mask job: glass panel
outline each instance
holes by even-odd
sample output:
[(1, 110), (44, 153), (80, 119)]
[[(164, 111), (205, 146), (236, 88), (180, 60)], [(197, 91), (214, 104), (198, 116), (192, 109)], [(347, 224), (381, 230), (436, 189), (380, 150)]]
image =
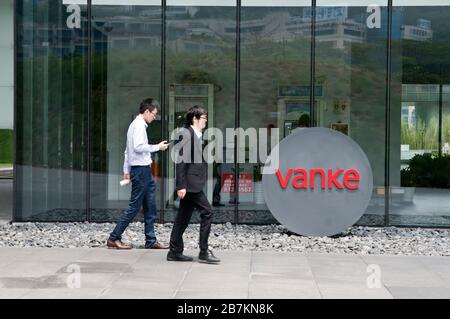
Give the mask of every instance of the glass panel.
[[(240, 30), (241, 34), (240, 115), (240, 125), (249, 135), (254, 128), (258, 134), (258, 139), (266, 138), (268, 154), (276, 143), (271, 145), (271, 129), (279, 129), (279, 138), (282, 139), (300, 126), (309, 126), (310, 109), (311, 1), (270, 1), (270, 3), (246, 0), (242, 2)], [(246, 154), (245, 164), (239, 164), (239, 222), (246, 223), (272, 223), (276, 222), (265, 204), (262, 192), (261, 175), (259, 162), (266, 162), (260, 158), (256, 161), (251, 158), (251, 154), (259, 151), (256, 143), (251, 143), (246, 137), (246, 145), (238, 145)], [(262, 136), (260, 129), (268, 130), (267, 138)]]
[(386, 73), (387, 33), (387, 1), (383, 0), (373, 1), (349, 1), (347, 6), (342, 6), (340, 1), (317, 0), (316, 36), (316, 86), (320, 88), (316, 98), (315, 119), (317, 126), (330, 128), (341, 132), (356, 141), (366, 154), (372, 167), (374, 182), (373, 194), (367, 210), (358, 223), (364, 225), (384, 225), (385, 219), (385, 193), (384, 189), (385, 181), (385, 161)]
[(390, 197), (390, 225), (449, 226), (450, 208), (450, 148), (449, 144), (450, 126), (450, 39), (448, 32), (448, 17), (450, 13), (450, 5), (434, 1), (421, 3), (407, 0), (394, 1), (393, 18), (392, 63), (393, 67), (391, 112)]
[[(161, 61), (161, 3), (153, 0), (133, 1), (109, 1), (93, 0), (92, 5), (92, 40), (93, 44), (92, 59), (92, 98), (91, 127), (91, 220), (96, 221), (115, 221), (127, 206), (130, 198), (131, 186), (120, 186), (123, 175), (124, 152), (128, 127), (139, 113), (139, 104), (146, 98), (154, 98), (160, 101)], [(160, 171), (161, 157), (159, 153), (153, 153), (152, 171), (157, 182), (157, 206), (160, 207), (161, 195)], [(161, 138), (161, 121), (160, 116), (149, 125), (147, 132), (150, 144), (158, 144)], [(142, 219), (142, 214), (137, 217)]]
[(0, 106), (0, 200), (0, 220), (5, 220), (9, 221), (12, 219), (13, 185), (13, 124), (14, 102), (14, 73), (13, 69), (14, 65), (14, 11), (13, 0), (0, 1), (0, 71)]
[(441, 119), (442, 123), (441, 130), (441, 147), (442, 155), (450, 155), (450, 85), (442, 85), (442, 112)]
[[(188, 108), (196, 104), (201, 105), (208, 111), (208, 117), (207, 128), (217, 128), (224, 132), (226, 128), (234, 128), (236, 49), (236, 10), (235, 3), (220, 0), (206, 1), (171, 1), (167, 1), (166, 58), (166, 110), (169, 119), (168, 128), (168, 133), (185, 125), (184, 115)], [(205, 194), (215, 210), (214, 222), (233, 221), (234, 204), (229, 202), (229, 196), (221, 191), (224, 173), (227, 169), (225, 165), (209, 164), (207, 184), (205, 188)], [(167, 211), (165, 215), (165, 220), (172, 221), (179, 202), (175, 195), (174, 188), (175, 164), (170, 157), (167, 163), (166, 203)], [(194, 212), (193, 222), (200, 220), (198, 214)]]
[(87, 97), (87, 36), (86, 1), (77, 1), (77, 4), (70, 4), (65, 1), (45, 0), (39, 1), (26, 0), (17, 2), (17, 89), (16, 94), (17, 170), (16, 219), (20, 221), (34, 220), (47, 221), (81, 221), (86, 219), (85, 201), (86, 197), (85, 173)]

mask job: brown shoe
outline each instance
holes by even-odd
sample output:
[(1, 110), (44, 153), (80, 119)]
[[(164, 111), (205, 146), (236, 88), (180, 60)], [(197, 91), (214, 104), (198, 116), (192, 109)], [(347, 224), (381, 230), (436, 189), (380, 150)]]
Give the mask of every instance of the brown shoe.
[(169, 249), (169, 245), (165, 245), (159, 242), (154, 243), (152, 246), (151, 246), (145, 249)]
[(127, 245), (123, 243), (119, 240), (113, 241), (108, 239), (107, 242), (107, 246), (108, 248), (123, 249), (132, 249), (132, 246), (128, 245)]

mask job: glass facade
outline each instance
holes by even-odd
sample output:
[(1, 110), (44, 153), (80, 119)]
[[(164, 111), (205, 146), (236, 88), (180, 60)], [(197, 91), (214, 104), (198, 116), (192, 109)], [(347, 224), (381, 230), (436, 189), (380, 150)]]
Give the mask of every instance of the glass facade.
[[(235, 86), (236, 70), (236, 5), (231, 2), (219, 0), (203, 1), (175, 1), (169, 0), (166, 7), (165, 68), (165, 93), (167, 124), (167, 132), (171, 132), (184, 125), (184, 115), (187, 110), (194, 105), (202, 105), (208, 112), (207, 128), (215, 127), (224, 132), (226, 128), (234, 127), (236, 90)], [(215, 222), (222, 222), (233, 221), (234, 207), (222, 193), (222, 175), (227, 165), (212, 163), (208, 165), (208, 176), (205, 193), (210, 203), (215, 205)], [(168, 155), (166, 164), (165, 195), (165, 208), (164, 221), (173, 221), (179, 202), (175, 195), (175, 164)], [(199, 221), (199, 215), (195, 212), (193, 216), (194, 221)]]
[[(81, 1), (70, 9), (60, 1), (33, 1), (16, 1), (16, 39), (17, 43), (16, 62), (17, 81), (16, 86), (16, 203), (15, 220), (39, 220), (60, 221), (67, 220), (82, 221), (86, 219), (86, 181), (87, 167), (86, 162), (88, 102), (88, 51), (84, 49), (88, 40), (87, 3)], [(73, 12), (70, 17), (68, 11)]]
[[(283, 138), (297, 128), (299, 119), (303, 116), (310, 117), (311, 26), (311, 4), (307, 1), (273, 1), (268, 4), (260, 3), (253, 1), (242, 1), (241, 9), (240, 34), (240, 78), (239, 125), (250, 134), (252, 129), (268, 128), (267, 145), (262, 147), (267, 149), (269, 153), (273, 146), (271, 142), (271, 134), (272, 128), (279, 128), (279, 138)], [(265, 162), (252, 160), (249, 156), (260, 149), (261, 145), (244, 144), (238, 146), (246, 151), (246, 163), (239, 165), (239, 175), (240, 181), (238, 198), (239, 220), (246, 223), (263, 222), (275, 222), (265, 204), (262, 192), (262, 186), (261, 165), (257, 162)], [(307, 127), (311, 121), (307, 120)], [(258, 139), (265, 139), (261, 135)]]
[[(89, 211), (90, 219), (94, 221), (115, 220), (128, 205), (130, 187), (120, 187), (119, 183), (123, 175), (122, 171), (128, 126), (137, 114), (138, 106), (144, 97), (150, 96), (160, 100), (161, 96), (161, 4), (157, 1), (140, 1), (138, 5), (120, 5), (113, 5), (114, 1), (93, 0), (91, 10), (91, 44), (91, 79), (90, 136), (89, 166), (90, 170)], [(161, 189), (161, 158), (154, 158), (153, 171), (157, 179), (158, 194), (157, 199), (158, 208), (161, 208)], [(158, 143), (161, 138), (161, 119), (148, 127), (149, 143)]]
[[(183, 125), (182, 115), (191, 105), (200, 104), (208, 111), (208, 128), (219, 128), (223, 134), (224, 163), (208, 163), (208, 179), (205, 191), (215, 211), (215, 222), (250, 223), (260, 224), (276, 222), (265, 205), (261, 187), (261, 164), (276, 142), (295, 131), (306, 127), (319, 126), (338, 130), (355, 140), (367, 154), (373, 171), (374, 189), (370, 204), (358, 225), (379, 225), (450, 226), (450, 38), (446, 35), (450, 5), (436, 1), (394, 0), (390, 7), (387, 0), (364, 1), (308, 0), (257, 1), (191, 0), (85, 0), (15, 0), (16, 83), (15, 106), (16, 221), (114, 221), (128, 204), (130, 187), (120, 187), (127, 127), (137, 114), (139, 101), (152, 96), (162, 102), (159, 117), (147, 129), (151, 144), (170, 137), (172, 132)], [(154, 153), (152, 170), (157, 182), (157, 202), (159, 222), (172, 221), (179, 203), (174, 191), (175, 165), (169, 153)], [(244, 134), (244, 140), (224, 138), (239, 128)], [(8, 97), (0, 80), (0, 98)], [(258, 146), (250, 142), (253, 135), (258, 135)], [(237, 161), (242, 152), (245, 162)]]
[[(386, 89), (385, 81), (387, 72), (386, 68), (387, 36), (388, 23), (387, 14), (387, 0), (372, 1), (367, 3), (359, 1), (357, 5), (339, 6), (339, 1), (323, 0), (318, 0), (316, 18), (315, 57), (315, 86), (317, 87), (315, 111), (315, 125), (335, 129), (349, 136), (358, 143), (366, 154), (372, 167), (374, 182), (374, 191), (365, 215), (360, 222), (365, 224), (376, 225), (383, 225), (385, 217), (385, 207), (384, 196), (385, 180), (386, 102)], [(329, 19), (330, 15), (336, 18)], [(375, 14), (372, 19), (371, 14)]]
[(450, 6), (445, 6), (444, 2), (434, 1), (434, 5), (418, 4), (413, 1), (393, 0), (393, 25), (401, 26), (399, 32), (392, 34), (392, 72), (390, 113), (391, 131), (391, 151), (389, 172), (390, 178), (389, 223), (393, 225), (415, 225), (432, 226), (449, 225), (450, 207), (450, 149), (449, 145), (450, 135), (450, 89), (450, 37), (447, 32), (449, 23), (448, 16)]

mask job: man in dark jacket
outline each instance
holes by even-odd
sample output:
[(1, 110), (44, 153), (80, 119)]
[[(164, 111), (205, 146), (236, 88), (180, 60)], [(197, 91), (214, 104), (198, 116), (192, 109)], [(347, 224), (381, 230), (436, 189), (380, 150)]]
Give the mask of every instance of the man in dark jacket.
[(192, 257), (183, 255), (184, 246), (182, 236), (187, 227), (195, 207), (199, 210), (201, 219), (199, 241), (200, 250), (199, 257), (199, 262), (210, 263), (217, 263), (221, 261), (213, 255), (212, 251), (208, 249), (208, 240), (210, 232), (212, 220), (212, 209), (203, 191), (207, 178), (207, 164), (204, 160), (203, 156), (202, 139), (202, 130), (206, 127), (207, 115), (205, 110), (198, 106), (194, 106), (187, 111), (186, 118), (187, 126), (183, 131), (181, 142), (177, 145), (181, 150), (180, 154), (181, 158), (177, 161), (176, 168), (176, 186), (177, 194), (180, 199), (180, 206), (172, 229), (170, 241), (170, 250), (167, 255), (167, 260), (172, 261), (193, 261)]

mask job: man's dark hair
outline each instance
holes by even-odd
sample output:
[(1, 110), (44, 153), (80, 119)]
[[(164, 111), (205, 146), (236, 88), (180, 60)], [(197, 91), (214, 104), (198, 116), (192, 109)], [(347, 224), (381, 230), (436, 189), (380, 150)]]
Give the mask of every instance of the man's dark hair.
[(201, 107), (202, 106), (196, 105), (195, 105), (188, 110), (186, 114), (186, 124), (188, 125), (192, 125), (194, 117), (199, 120), (201, 116), (207, 114), (206, 110)]
[(151, 111), (152, 113), (154, 109), (158, 110), (160, 106), (158, 101), (156, 99), (150, 98), (146, 98), (141, 102), (139, 110), (140, 114), (142, 114), (147, 110)]
[(310, 125), (310, 116), (307, 114), (302, 114), (299, 119), (298, 122), (298, 126), (301, 127), (309, 127)]

